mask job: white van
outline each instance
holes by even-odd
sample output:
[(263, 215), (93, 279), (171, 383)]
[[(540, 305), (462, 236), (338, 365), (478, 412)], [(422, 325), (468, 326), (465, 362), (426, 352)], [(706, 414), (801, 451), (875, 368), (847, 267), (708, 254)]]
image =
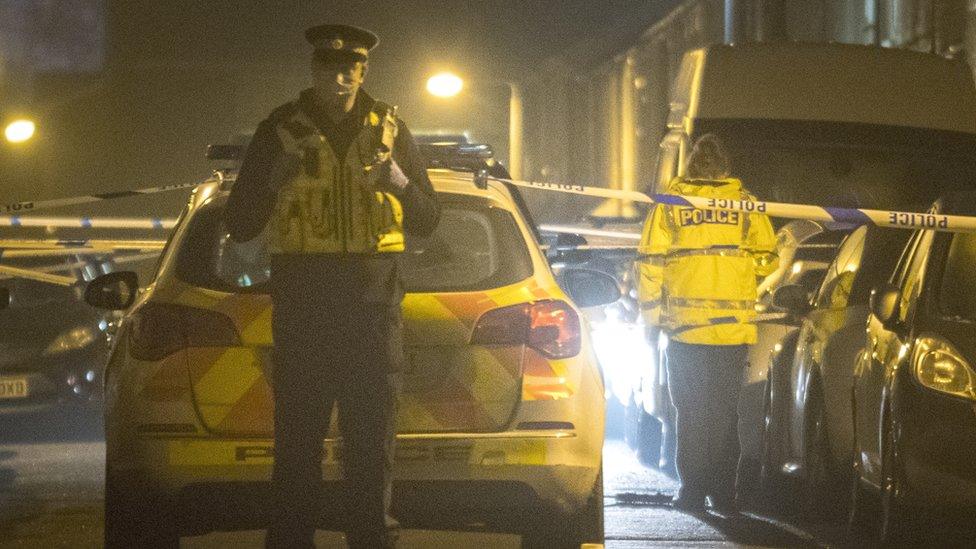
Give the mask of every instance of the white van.
[[(748, 188), (762, 199), (836, 204), (834, 191), (852, 184), (855, 195), (838, 191), (839, 199), (864, 205), (886, 197), (890, 191), (875, 197), (871, 191), (899, 185), (890, 177), (910, 175), (906, 169), (924, 167), (937, 174), (955, 166), (954, 161), (940, 169), (933, 165), (934, 157), (949, 158), (969, 155), (976, 132), (976, 92), (970, 67), (962, 61), (912, 51), (837, 44), (758, 43), (731, 46), (717, 45), (686, 53), (671, 92), (671, 107), (654, 186), (656, 192), (664, 191), (673, 176), (682, 174), (685, 157), (696, 137), (715, 132), (732, 148), (735, 175), (744, 179)], [(908, 185), (912, 202), (928, 185)], [(812, 180), (829, 187), (811, 187)]]
[[(697, 136), (715, 132), (727, 146), (732, 157), (732, 172), (761, 200), (829, 206), (914, 210), (923, 210), (943, 191), (976, 184), (976, 90), (971, 69), (965, 62), (917, 52), (856, 45), (781, 43), (711, 46), (686, 53), (671, 92), (670, 114), (653, 186), (654, 192), (665, 192), (672, 178), (683, 173), (685, 158)], [(649, 363), (634, 390), (637, 422), (644, 420), (637, 443), (644, 461), (673, 467), (673, 409), (668, 396), (665, 370)], [(771, 351), (794, 327), (767, 323), (760, 326), (760, 343), (753, 347), (740, 401), (740, 435), (745, 462), (758, 463), (764, 390)], [(773, 219), (780, 228), (789, 220)]]

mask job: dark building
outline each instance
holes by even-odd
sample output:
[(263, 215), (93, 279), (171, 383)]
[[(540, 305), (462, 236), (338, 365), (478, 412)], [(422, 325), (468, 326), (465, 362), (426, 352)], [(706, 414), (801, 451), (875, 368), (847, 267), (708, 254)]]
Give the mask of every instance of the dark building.
[[(526, 84), (525, 141), (525, 178), (644, 190), (656, 169), (659, 143), (665, 132), (669, 105), (668, 93), (683, 51), (721, 42), (779, 40), (875, 44), (883, 47), (908, 48), (971, 59), (976, 52), (976, 6), (963, 0), (688, 0), (668, 3), (654, 23), (646, 26), (625, 44), (611, 40), (582, 42), (549, 60), (537, 78)], [(546, 207), (553, 217), (573, 210), (578, 215), (588, 214), (597, 203), (581, 206), (578, 198), (545, 199)], [(622, 209), (620, 201), (607, 201), (597, 213), (608, 216), (633, 214), (633, 208)], [(605, 36), (621, 36), (609, 29)]]

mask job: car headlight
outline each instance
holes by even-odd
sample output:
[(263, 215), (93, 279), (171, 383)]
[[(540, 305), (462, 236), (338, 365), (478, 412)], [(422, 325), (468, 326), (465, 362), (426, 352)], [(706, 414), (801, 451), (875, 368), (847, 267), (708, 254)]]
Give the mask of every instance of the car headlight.
[(929, 337), (922, 337), (917, 341), (914, 365), (915, 378), (925, 387), (944, 393), (976, 401), (976, 375), (968, 363), (955, 348), (948, 343), (940, 339)]
[(92, 328), (86, 327), (78, 327), (66, 332), (62, 333), (49, 344), (44, 353), (46, 355), (53, 355), (71, 351), (83, 348), (91, 343), (95, 340), (96, 334)]

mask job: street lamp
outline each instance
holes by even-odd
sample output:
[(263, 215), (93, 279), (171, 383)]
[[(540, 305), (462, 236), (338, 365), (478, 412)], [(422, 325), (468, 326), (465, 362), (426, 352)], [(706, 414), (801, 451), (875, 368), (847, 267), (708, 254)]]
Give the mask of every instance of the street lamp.
[(429, 78), (427, 82), (427, 89), (429, 93), (438, 97), (447, 98), (456, 96), (463, 89), (463, 80), (458, 76), (452, 73), (447, 72), (440, 73)]
[(27, 119), (18, 119), (7, 125), (4, 132), (7, 140), (12, 143), (22, 143), (27, 141), (33, 137), (36, 127), (34, 122)]
[[(517, 84), (511, 82), (489, 81), (493, 83), (501, 83), (507, 86), (509, 90), (509, 172), (514, 179), (520, 179), (522, 175), (523, 110), (523, 102), (521, 90)], [(449, 98), (458, 95), (463, 88), (463, 80), (458, 76), (449, 72), (443, 72), (430, 77), (427, 82), (427, 91), (436, 97)]]

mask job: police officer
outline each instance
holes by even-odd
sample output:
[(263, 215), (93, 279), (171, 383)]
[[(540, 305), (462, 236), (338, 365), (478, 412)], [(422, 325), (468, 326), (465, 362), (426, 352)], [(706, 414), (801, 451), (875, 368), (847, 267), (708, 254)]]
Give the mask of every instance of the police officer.
[[(739, 455), (737, 402), (741, 378), (747, 357), (747, 345), (756, 342), (756, 326), (749, 321), (755, 316), (757, 277), (771, 273), (776, 268), (775, 237), (769, 218), (763, 214), (705, 210), (656, 204), (645, 221), (639, 248), (639, 297), (646, 324), (670, 335), (666, 353), (670, 395), (677, 410), (677, 469), (681, 483), (674, 507), (691, 512), (704, 511), (707, 496), (714, 510), (727, 514), (735, 511), (735, 476)], [(710, 133), (699, 138), (689, 156), (686, 177), (672, 180), (668, 193), (709, 198), (751, 199), (740, 180), (730, 177), (730, 160), (719, 139)]]
[(400, 303), (402, 298), (398, 258), (404, 247), (404, 233), (428, 235), (438, 223), (440, 210), (423, 162), (406, 126), (395, 116), (395, 109), (370, 97), (361, 87), (368, 70), (368, 56), (379, 40), (370, 31), (346, 25), (324, 25), (310, 28), (304, 34), (314, 48), (311, 65), (314, 84), (295, 100), (276, 109), (259, 125), (247, 151), (227, 204), (225, 224), (234, 242), (266, 242), (270, 255), (274, 350), (272, 380), (275, 406), (274, 517), (266, 538), (267, 547), (312, 547), (321, 496), (323, 446), (333, 406), (337, 404), (345, 493), (332, 499), (346, 502), (344, 529), (350, 547), (389, 547), (394, 543), (397, 524), (389, 515), (397, 372), (403, 358)]

